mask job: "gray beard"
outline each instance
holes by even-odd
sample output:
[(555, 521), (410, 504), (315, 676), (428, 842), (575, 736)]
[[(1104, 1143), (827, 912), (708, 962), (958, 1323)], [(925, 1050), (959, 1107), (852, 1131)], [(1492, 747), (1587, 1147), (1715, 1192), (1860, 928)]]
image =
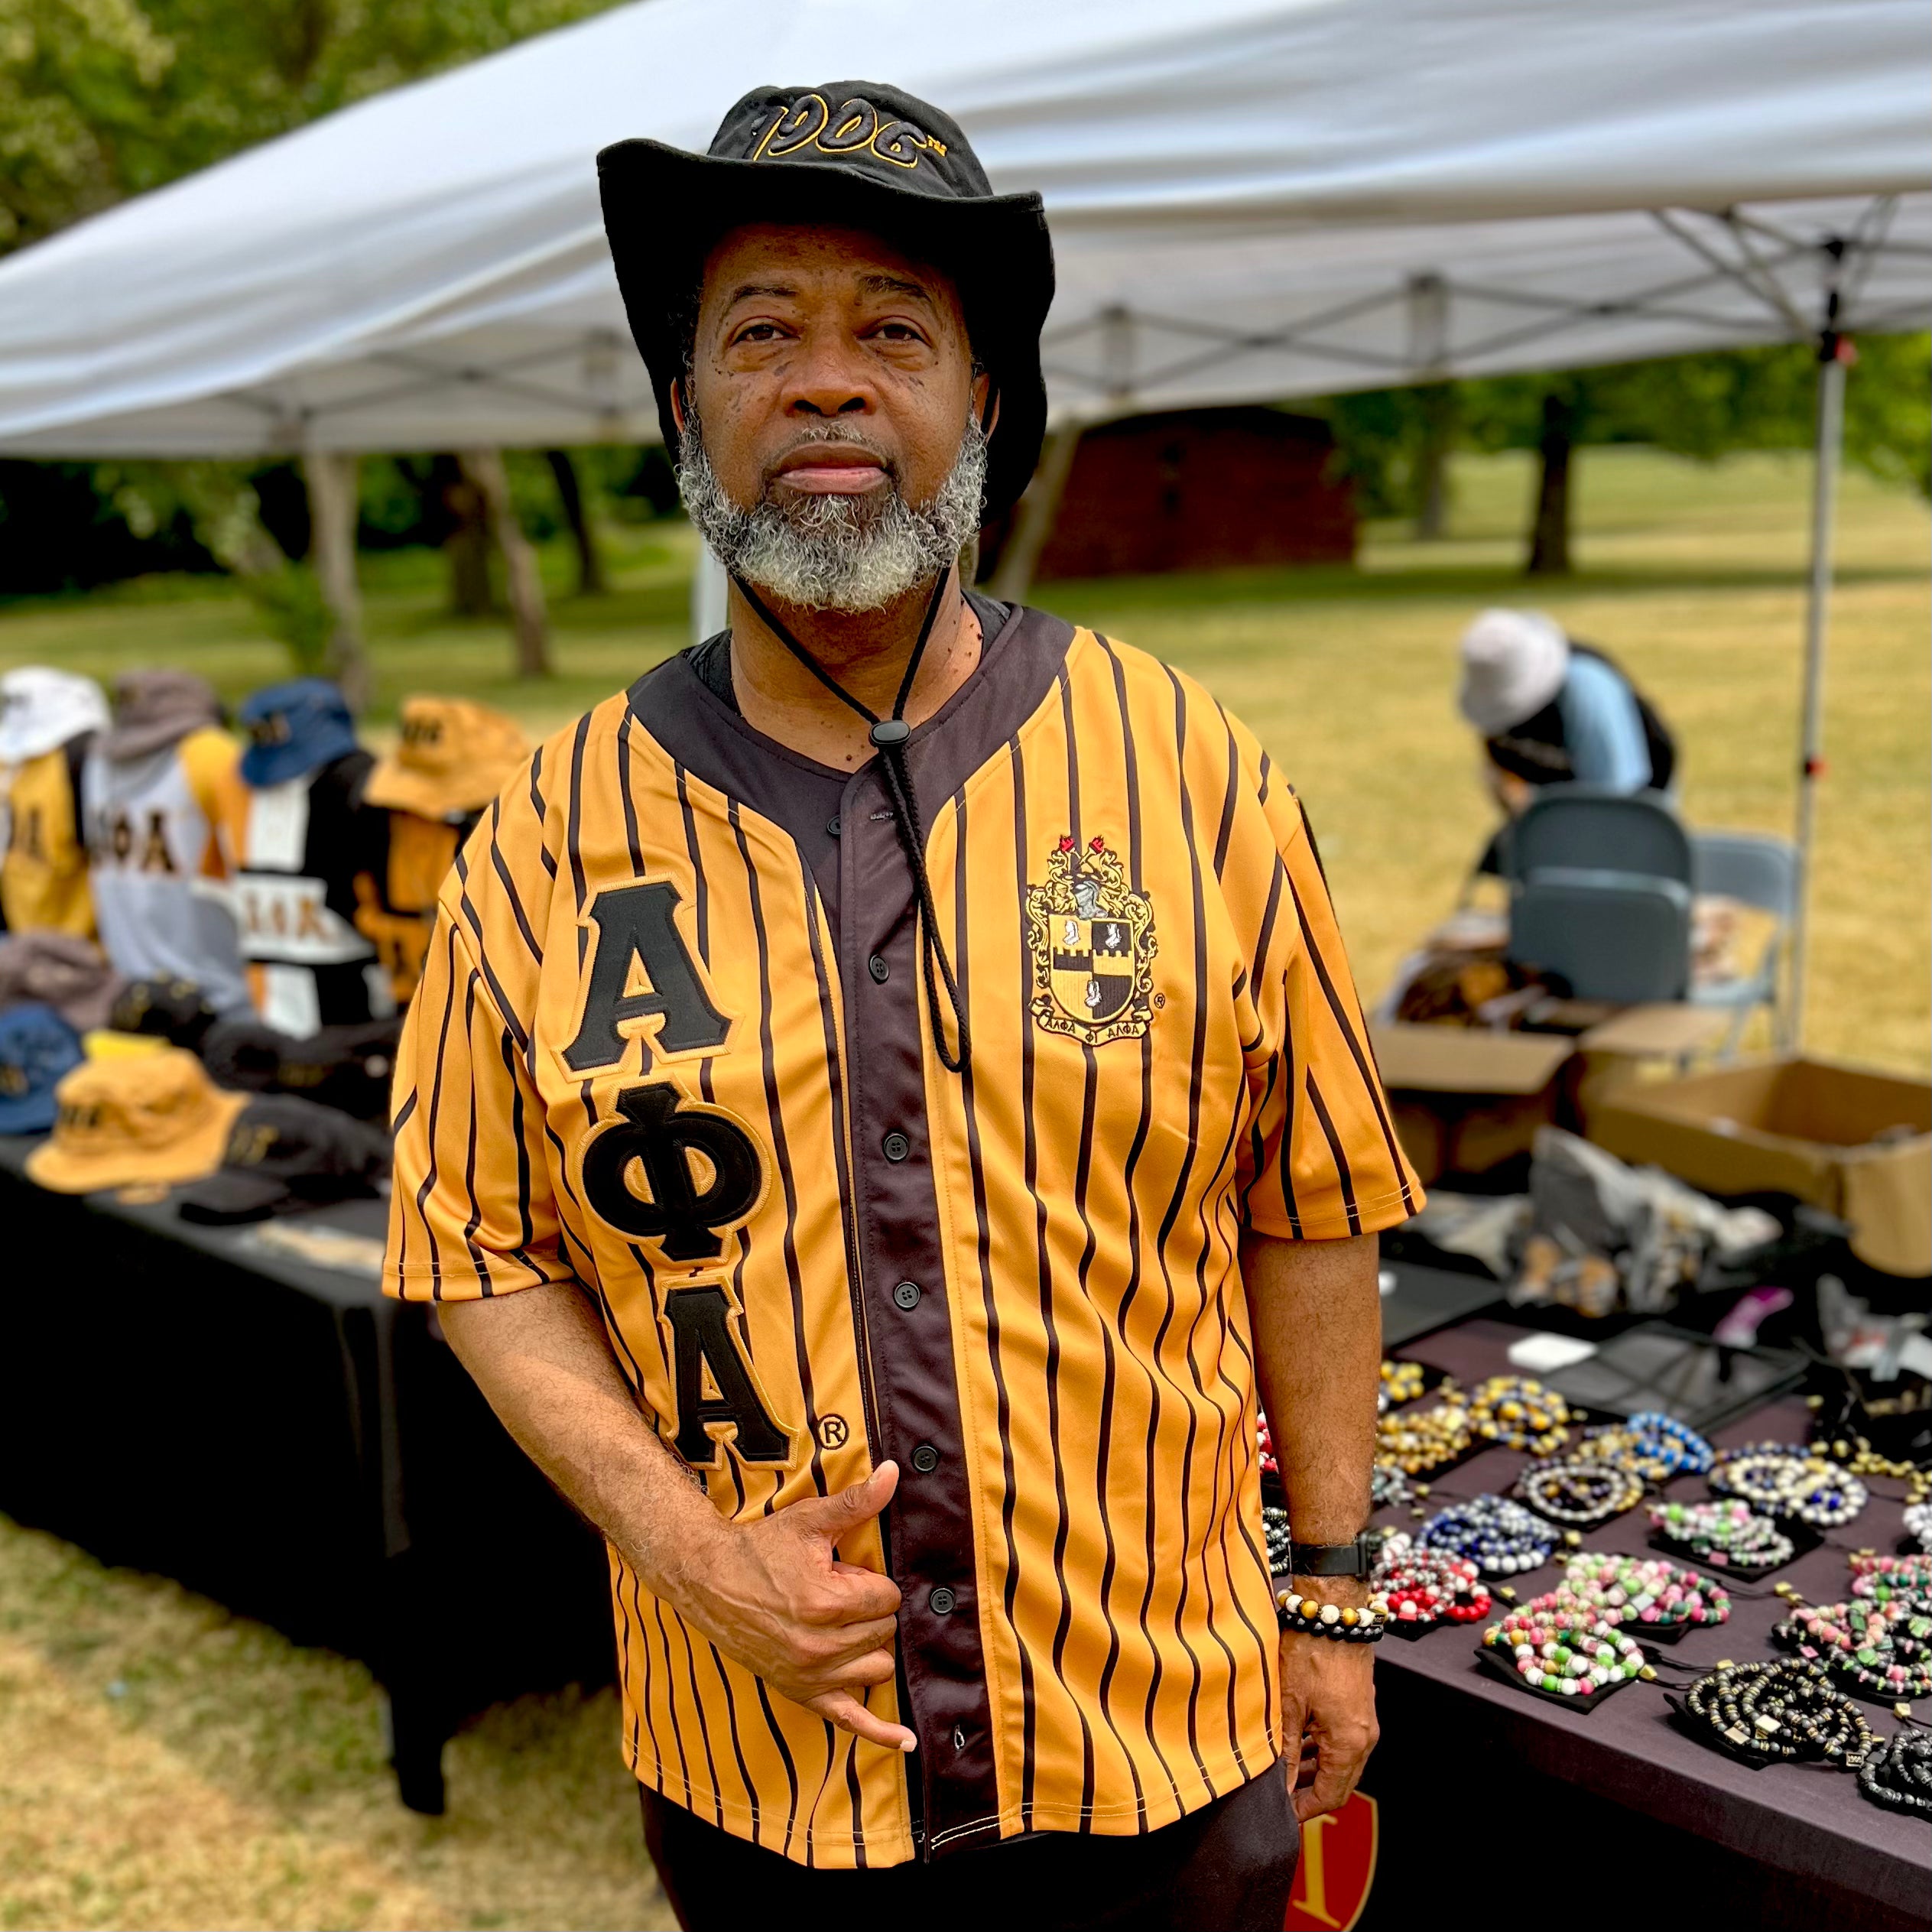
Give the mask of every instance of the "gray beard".
[[(822, 495), (781, 504), (767, 496), (748, 509), (727, 495), (705, 453), (700, 425), (693, 415), (682, 435), (677, 481), (690, 520), (726, 570), (781, 602), (802, 608), (855, 613), (878, 609), (910, 594), (950, 567), (979, 527), (987, 465), (987, 441), (976, 420), (969, 418), (957, 457), (945, 481), (927, 503), (911, 505), (889, 471), (888, 492), (863, 497)], [(840, 426), (839, 439), (865, 443), (866, 438)]]

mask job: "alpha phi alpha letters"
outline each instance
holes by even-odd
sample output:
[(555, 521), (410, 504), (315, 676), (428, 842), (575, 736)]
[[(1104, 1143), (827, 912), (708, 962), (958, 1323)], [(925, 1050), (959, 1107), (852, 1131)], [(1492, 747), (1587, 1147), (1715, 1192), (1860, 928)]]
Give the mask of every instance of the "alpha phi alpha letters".
[(1063, 836), (1049, 860), (1044, 882), (1028, 886), (1025, 901), (1032, 970), (1031, 1015), (1040, 1028), (1095, 1046), (1119, 1038), (1141, 1037), (1149, 1030), (1154, 1002), (1152, 966), (1158, 949), (1150, 900), (1128, 885), (1121, 859), (1096, 836), (1081, 850), (1071, 836)]
[[(668, 1261), (703, 1265), (723, 1254), (724, 1231), (748, 1218), (764, 1192), (765, 1167), (754, 1138), (728, 1112), (690, 1100), (671, 1081), (654, 1081), (627, 1087), (615, 1097), (615, 1117), (591, 1135), (581, 1159), (584, 1197), (597, 1216), (633, 1239), (654, 1244)], [(716, 1008), (673, 918), (680, 895), (669, 882), (649, 881), (599, 892), (589, 910), (594, 932), (582, 1021), (563, 1058), (577, 1074), (619, 1064), (629, 1044), (622, 1024), (655, 1018), (657, 1051), (665, 1055), (714, 1050), (726, 1044), (731, 1022)], [(722, 1283), (713, 1279), (666, 1289), (661, 1305), (671, 1334), (677, 1453), (693, 1466), (716, 1467), (724, 1440), (745, 1462), (784, 1463), (792, 1456), (791, 1437), (774, 1418), (739, 1339), (730, 1298)]]

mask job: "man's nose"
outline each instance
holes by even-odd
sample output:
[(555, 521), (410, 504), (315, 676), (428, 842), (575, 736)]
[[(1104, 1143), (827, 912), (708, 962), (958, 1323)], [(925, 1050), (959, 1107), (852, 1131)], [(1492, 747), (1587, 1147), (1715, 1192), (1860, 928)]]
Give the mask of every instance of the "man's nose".
[(804, 336), (788, 375), (784, 403), (788, 414), (820, 418), (865, 414), (875, 407), (877, 398), (864, 357), (856, 346), (839, 332), (815, 330)]

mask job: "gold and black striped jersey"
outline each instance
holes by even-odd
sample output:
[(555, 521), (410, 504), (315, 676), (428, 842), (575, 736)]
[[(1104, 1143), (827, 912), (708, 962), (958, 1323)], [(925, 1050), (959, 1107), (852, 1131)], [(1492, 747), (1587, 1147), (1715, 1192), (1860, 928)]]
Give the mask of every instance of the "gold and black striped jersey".
[(979, 670), (908, 745), (940, 924), (970, 1021), (970, 1057), (956, 1075), (935, 1054), (922, 985), (914, 883), (877, 771), (831, 771), (760, 736), (680, 656), (551, 740), (485, 817), (450, 876), (401, 1055), (388, 1287), (408, 1299), (463, 1299), (574, 1281), (593, 1297), (641, 1410), (727, 1514), (742, 1519), (852, 1484), (889, 1456), (903, 1473), (893, 1506), (842, 1555), (890, 1571), (903, 1590), (898, 1679), (872, 1700), (920, 1738), (910, 1758), (851, 1739), (740, 1668), (612, 1557), (627, 1756), (642, 1781), (727, 1830), (803, 1862), (881, 1866), (1036, 1829), (1127, 1834), (1157, 1828), (1259, 1774), (1280, 1755), (1273, 1609), (1258, 1515), (1254, 1356), (1236, 1252), (1242, 1229), (1321, 1239), (1389, 1226), (1421, 1203), (1391, 1126), (1318, 862), (1294, 796), (1252, 738), (1197, 685), (1144, 655), (1039, 612), (976, 602), (987, 639)]

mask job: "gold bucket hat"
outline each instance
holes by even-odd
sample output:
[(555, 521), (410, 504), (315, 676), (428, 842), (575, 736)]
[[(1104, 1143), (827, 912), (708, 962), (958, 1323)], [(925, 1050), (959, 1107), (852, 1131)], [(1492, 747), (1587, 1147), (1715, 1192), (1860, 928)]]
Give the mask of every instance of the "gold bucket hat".
[(171, 1047), (157, 1053), (85, 1062), (64, 1076), (56, 1089), (57, 1115), (51, 1138), (30, 1154), (25, 1164), (30, 1179), (54, 1192), (75, 1193), (138, 1185), (168, 1185), (203, 1177), (220, 1165), (234, 1122), (249, 1096), (217, 1089), (194, 1054)]
[(524, 733), (513, 719), (485, 705), (457, 698), (419, 695), (405, 700), (401, 712), (400, 742), (394, 752), (380, 760), (371, 771), (363, 794), (369, 803), (439, 821), (465, 817), (487, 807), (531, 752)]

